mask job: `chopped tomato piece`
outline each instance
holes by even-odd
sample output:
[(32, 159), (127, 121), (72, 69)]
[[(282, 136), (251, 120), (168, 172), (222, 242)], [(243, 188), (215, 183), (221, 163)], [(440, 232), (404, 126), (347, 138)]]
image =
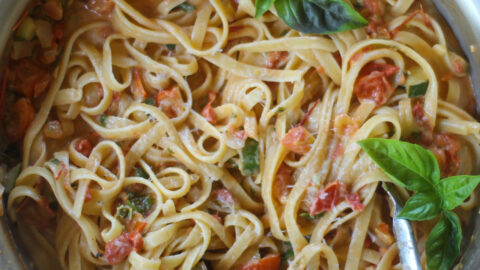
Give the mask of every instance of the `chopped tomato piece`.
[(201, 113), (206, 119), (206, 120), (212, 124), (215, 124), (217, 120), (217, 116), (214, 110), (211, 105), (215, 101), (216, 97), (216, 93), (214, 92), (209, 92), (209, 100), (205, 107), (203, 109)]
[(365, 7), (371, 15), (375, 15), (381, 17), (383, 14), (383, 12), (381, 4), (379, 0), (364, 0), (363, 3)]
[(127, 232), (123, 232), (121, 235), (107, 243), (105, 249), (105, 257), (107, 261), (110, 265), (116, 265), (122, 262), (130, 253), (133, 249), (133, 243), (130, 239)]
[(138, 68), (134, 68), (133, 71), (133, 76), (134, 80), (133, 84), (131, 88), (131, 92), (135, 100), (142, 100), (146, 98), (147, 94), (144, 88), (141, 77), (140, 69)]
[(332, 159), (334, 160), (340, 156), (343, 155), (344, 151), (344, 148), (342, 143), (341, 142), (337, 142), (333, 151), (332, 155)]
[(174, 118), (181, 114), (183, 103), (182, 97), (178, 87), (171, 88), (173, 89), (159, 91), (156, 98), (157, 104), (158, 107), (162, 109), (162, 110), (168, 117), (173, 118)]
[(429, 119), (426, 113), (422, 104), (418, 99), (416, 103), (411, 110), (417, 125), (421, 130), (421, 140), (423, 144), (429, 144), (432, 142), (433, 138), (433, 131), (430, 125)]
[(16, 128), (13, 132), (9, 132), (9, 138), (13, 141), (17, 141), (21, 139), (24, 135), (33, 120), (34, 116), (34, 109), (31, 103), (28, 99), (24, 98), (20, 98), (12, 107), (12, 112), (18, 119), (16, 122)]
[(227, 189), (223, 188), (216, 191), (215, 195), (218, 201), (219, 201), (226, 204), (233, 205), (235, 202), (235, 200), (233, 196)]
[(453, 71), (458, 74), (463, 74), (465, 71), (466, 62), (462, 59), (460, 57), (456, 57), (452, 64)]
[(83, 139), (79, 141), (78, 141), (75, 147), (76, 150), (85, 156), (89, 156), (93, 148), (92, 143), (87, 139)]
[(298, 126), (289, 130), (288, 132), (282, 140), (282, 144), (289, 150), (296, 153), (301, 154), (306, 154), (310, 150), (310, 146), (314, 141), (313, 137), (307, 130), (307, 129), (302, 126)]
[(59, 180), (61, 176), (67, 174), (68, 172), (68, 171), (64, 162), (60, 162), (59, 164), (61, 168), (60, 169), (55, 177), (55, 180)]
[(211, 216), (213, 216), (220, 224), (224, 224), (223, 223), (222, 219), (218, 213), (217, 213)]
[(277, 172), (273, 188), (273, 192), (275, 197), (282, 203), (286, 203), (286, 199), (288, 195), (292, 185), (294, 184), (292, 176), (293, 170), (293, 169), (284, 163), (282, 163), (279, 168)]
[(362, 204), (361, 199), (358, 193), (350, 193), (352, 194), (348, 194), (346, 198), (347, 200), (353, 208), (355, 210), (362, 210), (364, 209), (364, 205)]
[(18, 86), (16, 87), (18, 91), (28, 97), (37, 97), (41, 95), (47, 88), (51, 80), (51, 76), (44, 68), (30, 60), (23, 59), (15, 66), (16, 70), (16, 76), (18, 79)]
[(432, 151), (436, 158), (439, 164), (441, 170), (444, 177), (455, 175), (460, 167), (461, 160), (458, 153), (461, 146), (460, 141), (451, 134), (443, 133), (439, 134), (435, 134), (434, 136), (432, 145), (428, 146), (428, 149)]
[(241, 267), (240, 270), (276, 270), (280, 269), (281, 260), (279, 254), (270, 254), (260, 259), (253, 259), (249, 262)]
[(284, 51), (272, 51), (274, 52), (269, 52), (267, 55), (267, 67), (271, 69), (275, 69), (279, 67), (279, 66), (288, 56), (288, 52)]
[(345, 188), (342, 182), (336, 181), (327, 186), (327, 187), (319, 192), (316, 198), (315, 198), (310, 206), (310, 215), (313, 216), (325, 211), (331, 210), (340, 200), (341, 192)]
[(138, 251), (142, 248), (143, 244), (143, 238), (141, 233), (145, 227), (147, 223), (143, 222), (136, 221), (133, 229), (129, 232), (124, 232), (117, 237), (106, 244), (105, 251), (105, 256), (109, 264), (114, 265), (121, 263), (133, 250)]
[(115, 5), (114, 1), (112, 0), (89, 0), (87, 6), (91, 11), (100, 15), (108, 15), (112, 12)]
[(379, 63), (371, 62), (364, 67), (360, 73), (359, 78), (356, 82), (354, 87), (354, 91), (358, 99), (362, 102), (373, 101), (379, 106), (385, 104), (393, 93), (394, 91), (393, 87), (390, 84), (387, 79), (387, 77), (391, 76), (397, 72), (399, 68), (393, 65), (385, 63)]
[(381, 232), (385, 234), (390, 233), (390, 230), (388, 224), (387, 224), (383, 222), (382, 222), (377, 225), (377, 229)]

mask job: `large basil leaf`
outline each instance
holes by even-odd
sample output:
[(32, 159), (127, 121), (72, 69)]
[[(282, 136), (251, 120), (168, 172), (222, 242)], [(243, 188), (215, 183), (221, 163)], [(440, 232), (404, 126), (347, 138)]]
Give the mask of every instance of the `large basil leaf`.
[(263, 15), (270, 7), (275, 1), (276, 0), (256, 0), (255, 7), (255, 18), (257, 18)]
[(350, 30), (366, 26), (369, 22), (364, 18), (351, 6), (342, 0), (276, 0), (274, 4), (280, 18), (290, 27), (304, 33), (327, 34)]
[(460, 204), (473, 192), (475, 188), (480, 182), (480, 176), (461, 175), (447, 178), (440, 181), (437, 186), (438, 191), (441, 195), (443, 199), (443, 203), (442, 207), (447, 210), (452, 210)]
[(249, 138), (246, 139), (245, 145), (241, 152), (241, 157), (242, 163), (241, 170), (242, 174), (246, 176), (250, 176), (258, 174), (260, 169), (259, 156), (259, 144), (256, 140)]
[(447, 270), (450, 269), (460, 252), (460, 245), (462, 237), (462, 234), (460, 222), (456, 214), (449, 211), (445, 211), (442, 217), (430, 233), (427, 239), (426, 244), (427, 265), (429, 269)]
[(402, 218), (416, 221), (420, 221), (429, 220), (434, 218), (440, 214), (441, 210), (440, 200), (435, 192), (418, 192), (411, 197), (406, 203), (401, 212), (399, 213), (398, 218)]
[(440, 178), (440, 170), (437, 162), (432, 153), (419, 145), (394, 140), (384, 139), (370, 138), (358, 142), (362, 148), (383, 171), (398, 184), (411, 190), (420, 191), (431, 191)]

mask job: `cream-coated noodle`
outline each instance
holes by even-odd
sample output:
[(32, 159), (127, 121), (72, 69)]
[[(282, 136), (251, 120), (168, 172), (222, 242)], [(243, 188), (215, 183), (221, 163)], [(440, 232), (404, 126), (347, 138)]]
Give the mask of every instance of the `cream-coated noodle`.
[[(255, 0), (199, 0), (137, 1), (98, 1), (112, 7), (99, 21), (82, 23), (72, 30), (42, 101), (23, 139), (22, 169), (8, 197), (9, 218), (26, 224), (46, 249), (54, 250), (62, 269), (95, 269), (110, 265), (119, 269), (401, 269), (386, 196), (379, 191), (379, 182), (392, 182), (361, 149), (357, 142), (370, 137), (400, 139), (418, 143), (433, 151), (444, 175), (471, 174), (480, 166), (480, 125), (467, 111), (473, 106), (466, 61), (448, 49), (442, 26), (414, 0), (365, 1), (358, 10), (372, 22), (367, 27), (328, 35), (304, 34), (289, 28), (276, 14), (275, 8), (255, 20)], [(422, 263), (426, 268), (425, 241), (434, 223), (414, 222)], [(457, 210), (463, 221), (477, 201), (473, 193)], [(28, 212), (33, 209), (50, 222), (44, 227), (28, 221)], [(55, 124), (60, 128), (61, 136), (53, 136), (47, 131)], [(425, 91), (414, 98), (411, 94), (414, 88)], [(406, 199), (410, 194), (403, 188), (402, 194)], [(58, 203), (56, 210), (49, 207), (52, 202)]]

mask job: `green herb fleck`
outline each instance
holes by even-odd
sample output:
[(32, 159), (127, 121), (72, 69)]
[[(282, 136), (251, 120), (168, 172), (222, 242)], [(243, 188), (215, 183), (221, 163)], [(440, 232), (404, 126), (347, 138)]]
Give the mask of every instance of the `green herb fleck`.
[(104, 114), (101, 115), (99, 120), (101, 125), (104, 127), (106, 127), (107, 116)]
[(283, 242), (286, 248), (284, 252), (282, 253), (281, 254), (281, 267), (285, 267), (288, 262), (288, 260), (294, 257), (294, 254), (293, 249), (290, 242)]
[(169, 153), (173, 155), (174, 154), (176, 153), (172, 150), (173, 149), (167, 148), (167, 150)]
[(148, 174), (143, 168), (139, 167), (135, 167), (135, 176), (141, 177), (147, 179), (149, 179), (150, 178)]
[(428, 88), (429, 82), (427, 81), (422, 83), (410, 86), (408, 95), (410, 99), (411, 98), (421, 97), (425, 95)]
[(303, 212), (298, 215), (301, 217), (307, 219), (312, 220), (320, 218), (325, 214), (323, 213), (322, 213), (312, 216), (310, 214), (306, 212)]
[(155, 200), (148, 195), (139, 195), (132, 193), (128, 193), (128, 201), (127, 199), (126, 205), (130, 207), (136, 211), (142, 214), (144, 214), (148, 212), (151, 208)]
[(248, 138), (245, 143), (245, 145), (242, 150), (241, 153), (241, 158), (242, 162), (241, 171), (244, 176), (250, 176), (258, 174), (260, 169), (259, 158), (259, 151), (258, 147), (259, 145), (257, 141), (251, 138)]
[(278, 107), (277, 111), (275, 112), (280, 113), (281, 113), (285, 111), (285, 108), (283, 107)]
[(118, 206), (116, 211), (116, 215), (123, 219), (131, 219), (133, 214), (133, 210), (130, 206), (126, 205), (122, 205)]
[(169, 51), (174, 51), (176, 47), (176, 44), (167, 44), (165, 45)]
[(153, 106), (155, 105), (155, 101), (154, 98), (150, 97), (151, 98), (147, 98), (145, 101), (145, 104)]
[(186, 12), (192, 11), (197, 9), (196, 8), (195, 6), (190, 4), (186, 2), (183, 2), (183, 3), (177, 6), (172, 10), (176, 10), (181, 9)]
[(54, 165), (59, 165), (60, 163), (60, 161), (56, 158), (54, 158), (50, 160), (50, 162), (56, 164)]
[(14, 187), (17, 179), (21, 171), (21, 164), (19, 164), (9, 170), (4, 179), (4, 183), (5, 189), (6, 192), (10, 192)]

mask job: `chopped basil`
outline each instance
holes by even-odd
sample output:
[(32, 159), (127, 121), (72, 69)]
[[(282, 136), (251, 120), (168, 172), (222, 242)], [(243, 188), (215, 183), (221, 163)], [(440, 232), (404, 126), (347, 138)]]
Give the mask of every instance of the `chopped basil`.
[(19, 164), (14, 167), (10, 169), (5, 177), (4, 182), (5, 190), (6, 192), (10, 192), (13, 188), (15, 186), (16, 180), (21, 171), (21, 164)]
[(242, 150), (241, 153), (241, 158), (242, 162), (241, 171), (244, 176), (250, 176), (258, 174), (260, 169), (259, 158), (259, 151), (258, 147), (259, 145), (257, 141), (251, 138), (247, 138), (245, 145)]
[(197, 9), (196, 8), (195, 6), (185, 2), (183, 2), (183, 3), (175, 7), (173, 10), (181, 9), (186, 12), (192, 11)]
[(167, 148), (167, 150), (169, 153), (173, 155), (174, 154), (176, 153), (172, 150), (173, 149)]
[(107, 116), (104, 114), (101, 115), (99, 120), (101, 125), (104, 127), (106, 127)]
[(144, 172), (146, 171), (142, 169), (144, 168), (139, 167), (135, 167), (135, 176), (141, 177), (147, 179), (149, 179), (150, 178), (147, 172)]
[(153, 106), (155, 105), (155, 101), (154, 98), (150, 97), (151, 98), (147, 98), (145, 101), (145, 104)]
[(307, 219), (312, 220), (320, 218), (325, 214), (323, 213), (322, 213), (312, 216), (308, 213), (307, 212), (303, 212), (299, 214), (299, 216)]
[(294, 257), (294, 254), (293, 249), (290, 242), (283, 242), (283, 243), (286, 247), (285, 251), (281, 253), (281, 267), (286, 266), (286, 263), (287, 265), (289, 259)]
[(227, 164), (233, 168), (238, 168), (238, 163), (232, 158), (231, 158), (227, 160)]
[(165, 45), (169, 51), (174, 51), (176, 46), (175, 44), (167, 44)]
[(133, 214), (133, 208), (127, 205), (121, 205), (117, 207), (116, 215), (122, 218), (123, 219), (131, 219)]
[(126, 205), (130, 207), (136, 211), (142, 214), (144, 214), (148, 212), (151, 208), (155, 200), (148, 195), (139, 195), (132, 193), (128, 193), (128, 201), (127, 199)]
[(55, 165), (59, 165), (60, 163), (60, 161), (56, 158), (54, 158), (49, 161), (55, 164)]
[(281, 113), (285, 111), (285, 108), (283, 107), (278, 107), (277, 111), (275, 112), (280, 113)]
[(421, 97), (425, 95), (428, 88), (429, 82), (428, 81), (414, 85), (411, 85), (409, 89), (409, 93), (408, 94), (409, 98), (412, 98)]

